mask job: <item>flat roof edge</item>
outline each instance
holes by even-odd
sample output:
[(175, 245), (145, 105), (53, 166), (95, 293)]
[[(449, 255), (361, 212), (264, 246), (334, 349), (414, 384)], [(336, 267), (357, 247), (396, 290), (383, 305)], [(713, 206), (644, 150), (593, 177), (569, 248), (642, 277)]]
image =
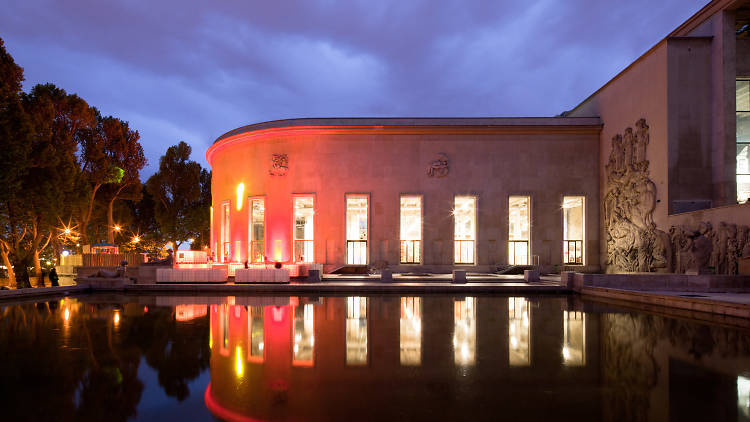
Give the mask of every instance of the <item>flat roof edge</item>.
[(601, 126), (601, 120), (597, 117), (471, 117), (449, 118), (431, 118), (427, 117), (409, 118), (402, 117), (380, 118), (337, 118), (299, 118), (269, 121), (243, 126), (225, 133), (217, 138), (214, 142), (215, 144), (222, 140), (239, 134), (270, 129), (275, 129), (301, 127), (384, 127), (423, 127), (427, 126), (466, 127), (533, 126)]

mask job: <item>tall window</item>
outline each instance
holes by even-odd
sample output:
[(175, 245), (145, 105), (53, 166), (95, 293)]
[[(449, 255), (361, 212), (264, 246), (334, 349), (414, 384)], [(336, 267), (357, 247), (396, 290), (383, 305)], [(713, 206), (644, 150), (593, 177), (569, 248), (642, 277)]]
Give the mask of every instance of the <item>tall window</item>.
[(419, 264), (421, 260), (422, 217), (422, 196), (405, 195), (400, 197), (400, 262), (403, 264)]
[(294, 262), (314, 262), (314, 196), (294, 196), (294, 226), (293, 230), (294, 236)]
[(583, 264), (583, 258), (585, 213), (584, 210), (585, 200), (583, 196), (565, 196), (563, 199), (563, 229), (564, 233), (563, 244), (563, 261), (567, 264)]
[(347, 297), (346, 334), (346, 365), (367, 365), (368, 353), (367, 302), (367, 297)]
[(352, 265), (367, 265), (367, 261), (368, 253), (367, 249), (368, 233), (368, 196), (364, 195), (346, 195), (346, 230), (347, 264)]
[(476, 208), (477, 198), (474, 196), (456, 196), (454, 199), (454, 207), (453, 211), (454, 221), (454, 263), (459, 264), (474, 264), (476, 255)]
[(529, 261), (530, 219), (530, 197), (526, 196), (509, 196), (509, 240), (508, 244), (509, 264), (514, 265), (528, 265)]
[(250, 200), (250, 254), (249, 262), (260, 263), (265, 262), (265, 202), (264, 198), (254, 198)]
[(227, 201), (222, 203), (221, 226), (221, 246), (222, 250), (221, 252), (222, 262), (231, 262), (231, 247), (230, 224), (230, 203)]
[(265, 339), (264, 334), (264, 310), (262, 306), (252, 306), (248, 308), (249, 319), (248, 317), (248, 338), (249, 342), (248, 347), (248, 360), (254, 362), (263, 362), (265, 355), (265, 347), (264, 343)]
[(736, 143), (737, 141), (736, 169), (737, 199), (739, 203), (746, 203), (750, 197), (750, 80), (736, 80)]

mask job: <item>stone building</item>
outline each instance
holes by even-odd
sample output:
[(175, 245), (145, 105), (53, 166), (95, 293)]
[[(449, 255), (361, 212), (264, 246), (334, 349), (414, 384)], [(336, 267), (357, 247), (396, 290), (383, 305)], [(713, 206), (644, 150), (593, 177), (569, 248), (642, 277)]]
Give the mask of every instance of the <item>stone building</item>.
[(249, 125), (223, 134), (206, 152), (213, 169), (211, 243), (215, 262), (247, 262), (318, 263), (327, 271), (343, 266), (389, 267), (396, 271), (441, 272), (460, 267), (475, 271), (491, 271), (506, 265), (541, 265), (548, 269), (574, 266), (581, 271), (742, 273), (750, 255), (750, 205), (744, 205), (750, 195), (750, 1), (713, 0), (574, 109), (552, 118), (427, 118), (293, 119)]

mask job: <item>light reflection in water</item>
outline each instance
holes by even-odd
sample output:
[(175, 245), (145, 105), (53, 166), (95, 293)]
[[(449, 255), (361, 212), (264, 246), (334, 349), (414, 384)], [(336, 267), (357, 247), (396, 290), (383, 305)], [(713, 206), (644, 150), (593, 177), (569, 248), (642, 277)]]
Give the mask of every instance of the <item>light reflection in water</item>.
[(530, 321), (529, 302), (526, 298), (520, 297), (512, 297), (508, 298), (509, 318), (509, 366), (528, 366), (531, 364), (530, 353)]
[(306, 366), (314, 366), (314, 308), (313, 304), (305, 304), (302, 306), (295, 306), (293, 312), (294, 317), (293, 328), (293, 365)]
[(366, 365), (368, 357), (368, 337), (367, 316), (368, 318), (367, 306), (368, 298), (364, 297), (347, 297), (346, 330), (346, 365)]
[(563, 311), (563, 347), (562, 349), (563, 363), (569, 366), (581, 366), (585, 365), (585, 351), (586, 339), (585, 334), (586, 316), (583, 312)]
[(406, 366), (416, 366), (421, 365), (422, 325), (422, 300), (418, 297), (401, 297), (400, 316), (400, 364)]
[(742, 376), (737, 376), (737, 404), (739, 412), (746, 418), (750, 418), (750, 378)]
[(259, 306), (251, 306), (248, 310), (249, 317), (248, 320), (248, 334), (249, 342), (248, 361), (255, 362), (263, 362), (265, 355), (264, 322), (264, 316), (263, 307)]
[(463, 300), (454, 300), (454, 333), (453, 337), (454, 359), (455, 364), (461, 366), (474, 366), (476, 357), (476, 298), (472, 297), (468, 297)]

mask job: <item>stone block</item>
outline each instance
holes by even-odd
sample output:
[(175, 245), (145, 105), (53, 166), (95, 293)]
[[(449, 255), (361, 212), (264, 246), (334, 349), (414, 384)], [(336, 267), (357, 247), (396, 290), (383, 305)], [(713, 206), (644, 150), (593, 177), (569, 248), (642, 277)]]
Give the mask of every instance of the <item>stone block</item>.
[(383, 269), (382, 271), (381, 269), (381, 282), (386, 283), (390, 283), (393, 281), (392, 274), (392, 270), (387, 269)]
[(540, 281), (539, 272), (539, 270), (524, 270), (524, 278), (526, 282), (536, 282)]
[(466, 283), (467, 281), (466, 274), (466, 270), (453, 270), (452, 273), (452, 283)]
[(563, 271), (562, 273), (561, 271), (561, 275), (560, 282), (561, 280), (561, 285), (571, 289), (574, 289), (575, 272), (573, 271)]
[(319, 269), (308, 269), (307, 281), (310, 282), (314, 283), (321, 282), (321, 270)]

